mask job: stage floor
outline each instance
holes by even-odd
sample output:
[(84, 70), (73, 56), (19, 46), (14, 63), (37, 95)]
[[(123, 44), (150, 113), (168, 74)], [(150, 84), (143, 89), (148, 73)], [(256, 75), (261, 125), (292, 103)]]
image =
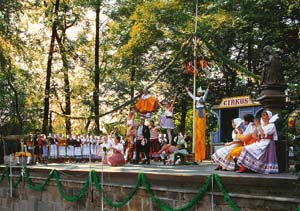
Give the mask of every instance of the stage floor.
[[(93, 170), (97, 172), (101, 172), (128, 173), (140, 173), (142, 172), (146, 174), (157, 174), (183, 176), (207, 176), (213, 174), (217, 174), (223, 177), (244, 177), (261, 178), (286, 179), (297, 180), (300, 176), (290, 172), (286, 172), (275, 174), (268, 174), (270, 175), (254, 173), (254, 172), (237, 173), (233, 171), (215, 171), (216, 164), (211, 161), (204, 161), (198, 165), (165, 165), (161, 162), (153, 162), (149, 165), (141, 164), (136, 165), (130, 164), (126, 164), (123, 166), (119, 166), (115, 167), (107, 165), (103, 165), (99, 162), (83, 163), (57, 163), (41, 164), (31, 165), (25, 166), (29, 169), (48, 169), (50, 170), (55, 169), (59, 171), (74, 171), (83, 172)], [(16, 166), (13, 167), (21, 167), (20, 165)]]

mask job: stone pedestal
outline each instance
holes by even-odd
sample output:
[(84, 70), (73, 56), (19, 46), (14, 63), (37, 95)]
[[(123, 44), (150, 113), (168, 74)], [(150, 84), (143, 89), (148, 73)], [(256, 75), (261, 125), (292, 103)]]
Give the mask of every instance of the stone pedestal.
[(263, 85), (262, 84), (259, 98), (257, 100), (262, 104), (264, 109), (272, 111), (274, 114), (277, 113), (281, 114), (282, 108), (284, 108), (285, 104), (286, 104), (285, 100), (286, 96), (285, 93), (286, 85), (282, 84), (278, 85), (274, 84), (275, 85), (271, 84), (272, 85)]

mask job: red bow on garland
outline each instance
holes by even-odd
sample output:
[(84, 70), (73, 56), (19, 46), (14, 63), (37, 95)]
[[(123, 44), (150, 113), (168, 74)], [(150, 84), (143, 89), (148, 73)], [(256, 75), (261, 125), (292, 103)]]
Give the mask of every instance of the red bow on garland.
[(196, 66), (196, 68), (194, 68), (194, 61), (185, 61), (183, 64), (183, 68), (184, 66), (185, 71), (187, 74), (190, 73), (194, 75), (194, 74), (198, 75), (197, 70), (200, 66), (202, 70), (203, 69), (207, 69), (208, 67), (208, 62), (205, 60), (201, 59), (197, 59)]

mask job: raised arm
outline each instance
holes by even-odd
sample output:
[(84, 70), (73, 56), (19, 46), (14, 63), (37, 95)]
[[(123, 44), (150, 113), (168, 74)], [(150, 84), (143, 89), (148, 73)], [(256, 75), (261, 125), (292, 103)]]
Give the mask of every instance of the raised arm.
[(164, 109), (164, 106), (158, 101), (157, 101), (160, 108)]
[(207, 88), (203, 96), (204, 103), (206, 101), (208, 94), (208, 93), (210, 89), (210, 83), (209, 83)]
[(194, 100), (196, 100), (196, 97), (191, 93), (187, 87), (185, 87), (186, 90), (189, 96)]
[(177, 93), (175, 93), (174, 98), (171, 105), (171, 109), (173, 109), (174, 106), (176, 101)]

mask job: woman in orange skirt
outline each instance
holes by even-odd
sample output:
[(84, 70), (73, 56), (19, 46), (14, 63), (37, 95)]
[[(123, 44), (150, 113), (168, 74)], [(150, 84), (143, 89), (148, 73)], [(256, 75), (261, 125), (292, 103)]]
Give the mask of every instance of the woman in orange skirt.
[(150, 115), (153, 111), (157, 110), (158, 106), (158, 101), (155, 97), (148, 94), (148, 90), (145, 88), (141, 97), (138, 101), (135, 106), (135, 108), (138, 112), (142, 114), (146, 114), (150, 113)]
[(255, 125), (253, 124), (254, 116), (251, 114), (247, 114), (243, 116), (244, 122), (244, 124), (246, 127), (245, 131), (241, 134), (237, 134), (236, 137), (239, 140), (244, 144), (240, 145), (239, 145), (232, 149), (227, 156), (226, 159), (230, 160), (234, 160), (234, 161), (236, 165), (235, 169), (237, 170), (237, 168), (238, 168), (236, 163), (237, 161), (237, 159), (240, 155), (244, 147), (244, 146), (249, 145), (255, 143), (257, 138), (257, 134), (255, 129)]

